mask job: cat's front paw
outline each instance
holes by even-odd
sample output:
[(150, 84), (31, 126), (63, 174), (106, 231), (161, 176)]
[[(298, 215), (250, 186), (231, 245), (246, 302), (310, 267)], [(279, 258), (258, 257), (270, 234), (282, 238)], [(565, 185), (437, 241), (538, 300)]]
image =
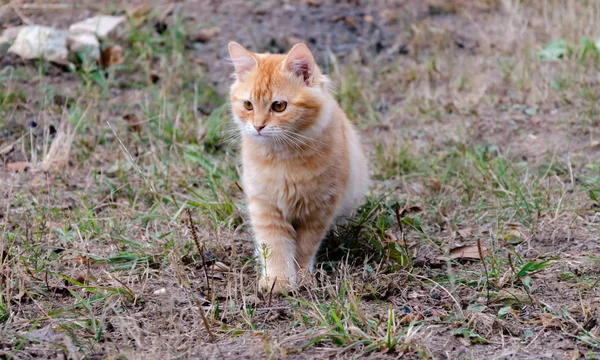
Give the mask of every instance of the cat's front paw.
[(284, 276), (279, 277), (275, 276), (262, 276), (259, 282), (259, 288), (263, 294), (267, 294), (271, 292), (277, 295), (289, 292), (295, 284), (295, 280)]

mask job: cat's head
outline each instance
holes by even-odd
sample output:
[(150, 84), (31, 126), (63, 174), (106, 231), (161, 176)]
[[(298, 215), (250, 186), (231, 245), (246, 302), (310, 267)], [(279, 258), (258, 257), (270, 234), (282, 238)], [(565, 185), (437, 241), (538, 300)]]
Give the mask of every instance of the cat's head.
[(292, 138), (303, 136), (310, 138), (316, 136), (328, 120), (329, 95), (327, 78), (322, 75), (309, 48), (304, 44), (297, 44), (285, 55), (252, 53), (237, 43), (231, 42), (229, 46), (229, 53), (235, 68), (235, 81), (231, 88), (230, 97), (233, 116), (243, 135), (247, 136), (262, 142), (284, 144)]

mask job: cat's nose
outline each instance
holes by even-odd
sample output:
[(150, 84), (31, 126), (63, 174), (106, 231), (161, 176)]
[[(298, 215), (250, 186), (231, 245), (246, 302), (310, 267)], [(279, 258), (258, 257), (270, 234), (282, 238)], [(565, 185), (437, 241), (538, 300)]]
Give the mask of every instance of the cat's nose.
[(260, 131), (264, 129), (267, 126), (265, 125), (259, 125), (261, 126), (254, 125), (254, 126), (257, 131), (257, 133), (261, 134), (260, 133)]

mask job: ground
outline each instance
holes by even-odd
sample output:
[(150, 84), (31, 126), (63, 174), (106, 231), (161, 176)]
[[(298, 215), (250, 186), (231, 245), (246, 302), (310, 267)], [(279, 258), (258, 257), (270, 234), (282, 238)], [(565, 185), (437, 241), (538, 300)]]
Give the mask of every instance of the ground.
[[(599, 126), (600, 4), (596, 1), (436, 0), (417, 1), (315, 0), (297, 1), (261, 0), (146, 2), (83, 1), (13, 1), (0, 7), (0, 28), (31, 23), (67, 28), (70, 23), (99, 14), (130, 14), (127, 26), (101, 45), (123, 47), (123, 63), (108, 67), (78, 60), (71, 67), (24, 60), (9, 54), (0, 59), (0, 358), (242, 358), (462, 358), (571, 359), (600, 357), (600, 131)], [(316, 276), (283, 297), (260, 294), (239, 174), (239, 149), (231, 136), (226, 93), (231, 81), (226, 45), (232, 39), (257, 52), (285, 52), (294, 42), (305, 41), (336, 86), (337, 99), (358, 128), (369, 155), (373, 182), (369, 197), (349, 224), (335, 226), (319, 254)]]

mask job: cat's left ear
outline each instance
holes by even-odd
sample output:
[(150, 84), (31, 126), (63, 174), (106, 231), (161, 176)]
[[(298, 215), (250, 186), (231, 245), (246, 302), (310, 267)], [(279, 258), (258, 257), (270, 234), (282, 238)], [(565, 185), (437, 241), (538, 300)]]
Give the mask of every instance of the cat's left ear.
[(291, 72), (294, 75), (302, 79), (307, 86), (310, 86), (312, 81), (315, 67), (315, 60), (309, 48), (303, 43), (299, 43), (292, 48), (287, 55), (283, 63), (284, 69)]
[(235, 42), (230, 42), (228, 47), (231, 59), (234, 65), (235, 69), (236, 76), (241, 80), (245, 74), (251, 71), (256, 68), (258, 64), (256, 59), (252, 53), (246, 49), (241, 45)]

